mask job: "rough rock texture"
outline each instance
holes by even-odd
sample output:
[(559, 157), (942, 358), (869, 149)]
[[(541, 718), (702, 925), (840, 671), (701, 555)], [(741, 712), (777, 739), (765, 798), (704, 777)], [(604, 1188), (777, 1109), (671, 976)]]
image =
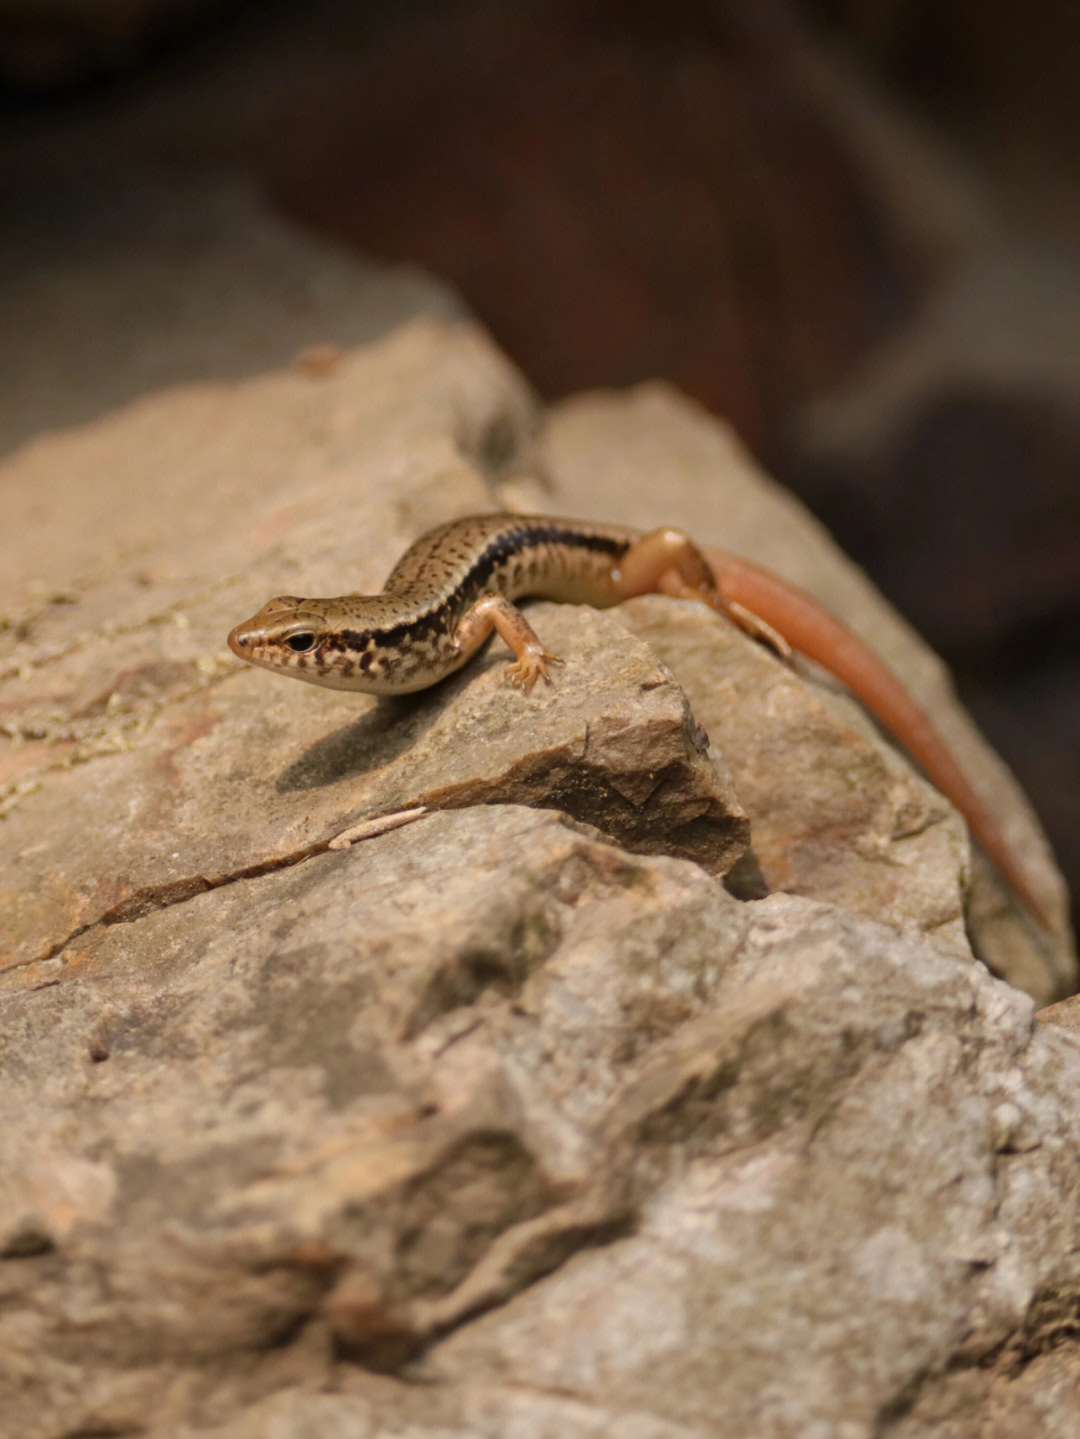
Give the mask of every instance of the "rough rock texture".
[[(3, 1182), (5, 1433), (167, 1432), (182, 1418), (211, 1431), (250, 1402), (256, 1411), (223, 1432), (298, 1435), (412, 1421), (418, 1434), (467, 1433), (873, 1434), (884, 1416), (955, 1410), (956, 1368), (970, 1375), (964, 1403), (973, 1419), (1035, 1354), (1065, 1342), (1077, 1292), (1080, 1047), (1052, 1027), (1033, 1033), (1031, 1003), (949, 948), (785, 896), (747, 907), (691, 862), (633, 856), (558, 816), (506, 806), (435, 815), (343, 854), (324, 855), (95, 932), (60, 982), (4, 1000), (1, 1060), (6, 1159)], [(342, 1387), (312, 1430), (305, 1398), (268, 1391)], [(370, 1385), (363, 1373), (403, 1369), (409, 1383)]]
[[(983, 869), (970, 875), (963, 827), (841, 695), (777, 662), (704, 610), (653, 597), (607, 614), (538, 605), (536, 627), (568, 664), (530, 698), (502, 686), (499, 645), (439, 690), (394, 704), (298, 685), (235, 663), (224, 633), (271, 594), (376, 588), (407, 539), (448, 514), (511, 502), (684, 528), (782, 570), (859, 625), (932, 707), (1026, 852), (1041, 894), (1060, 909), (1062, 892), (1023, 800), (951, 703), (942, 671), (793, 503), (755, 472), (721, 429), (667, 390), (585, 398), (545, 415), (514, 371), (472, 324), (416, 318), (411, 299), (370, 344), (224, 383), (176, 385), (17, 448), (3, 465), (0, 907), (0, 1434), (36, 1439), (82, 1436), (539, 1435), (997, 1435), (1062, 1424), (1077, 1383), (1074, 1318), (1080, 1299), (1080, 1044), (1059, 1025), (1034, 1026), (1032, 999), (988, 975), (967, 940), (1040, 1000), (1063, 993), (1075, 975), (1067, 937), (1040, 938)], [(343, 826), (422, 803), (435, 812), (341, 852), (326, 847)]]
[[(1045, 876), (1047, 900), (1059, 914), (1065, 897), (1039, 826), (1016, 783), (955, 700), (946, 670), (797, 502), (759, 471), (735, 439), (665, 387), (652, 385), (623, 396), (586, 396), (555, 407), (540, 439), (538, 461), (550, 480), (547, 490), (511, 489), (513, 499), (600, 517), (626, 513), (644, 528), (674, 523), (732, 553), (749, 556), (801, 587), (848, 623), (893, 668), (934, 719), (973, 782), (985, 794), (1016, 851)], [(949, 922), (940, 884), (914, 856), (941, 843), (941, 801), (918, 787), (908, 767), (893, 769), (877, 733), (836, 690), (798, 687), (799, 699), (792, 709), (791, 676), (755, 648), (684, 615), (650, 629), (650, 641), (679, 678), (708, 733), (723, 738), (719, 747), (751, 815), (753, 853), (783, 886), (811, 896), (855, 904), (862, 913), (908, 918), (928, 929)], [(1070, 992), (1074, 982), (1070, 943), (1061, 950), (1020, 923), (995, 875), (974, 852), (968, 922), (973, 944), (990, 966), (1039, 998)], [(835, 864), (837, 832), (847, 834), (851, 849), (841, 877)], [(723, 675), (708, 668), (724, 654), (730, 663)], [(641, 634), (634, 607), (627, 607), (627, 620)], [(965, 870), (968, 857), (955, 853), (954, 864)]]

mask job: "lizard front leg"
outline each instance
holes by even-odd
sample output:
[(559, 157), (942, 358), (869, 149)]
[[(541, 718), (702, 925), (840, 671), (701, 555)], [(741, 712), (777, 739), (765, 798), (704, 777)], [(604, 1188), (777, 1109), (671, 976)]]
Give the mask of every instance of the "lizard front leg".
[(495, 629), (516, 657), (516, 663), (507, 666), (506, 677), (508, 683), (529, 693), (539, 677), (551, 684), (548, 666), (564, 664), (559, 657), (548, 652), (519, 609), (503, 596), (490, 593), (477, 601), (460, 620), (455, 631), (453, 644), (462, 664), (466, 662)]

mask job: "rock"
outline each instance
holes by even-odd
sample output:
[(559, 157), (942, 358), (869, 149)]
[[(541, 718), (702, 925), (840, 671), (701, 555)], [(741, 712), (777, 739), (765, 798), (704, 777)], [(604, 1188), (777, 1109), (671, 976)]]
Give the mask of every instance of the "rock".
[[(451, 513), (524, 503), (688, 528), (711, 543), (752, 550), (866, 630), (933, 709), (1015, 831), (1042, 843), (1013, 788), (950, 703), (942, 671), (799, 510), (745, 463), (723, 430), (665, 390), (586, 399), (548, 413), (475, 325), (403, 310), (377, 339), (335, 350), (330, 329), (296, 366), (212, 384), (177, 384), (18, 447), (0, 472), (12, 519), (0, 538), (3, 700), (0, 1021), (0, 1433), (32, 1439), (91, 1433), (246, 1437), (369, 1433), (677, 1436), (863, 1434), (956, 1412), (1034, 1414), (1043, 1394), (1012, 1374), (1029, 1364), (1062, 1389), (1071, 1371), (1061, 1335), (1078, 1301), (1078, 1042), (977, 962), (967, 941), (961, 901), (967, 859), (961, 826), (843, 697), (765, 654), (704, 608), (651, 597), (603, 614), (538, 604), (531, 619), (566, 666), (528, 698), (504, 686), (499, 644), (438, 689), (395, 704), (288, 682), (232, 661), (223, 636), (273, 593), (376, 589), (410, 537)], [(979, 872), (966, 911), (979, 946), (1043, 1001), (1075, 974), (1067, 939), (1038, 940)], [(416, 821), (338, 852), (329, 841), (355, 821), (425, 805)], [(1059, 894), (1047, 859), (1039, 892)]]
[[(420, 1374), (440, 1383), (466, 1372), (480, 1391), (513, 1392), (520, 1384), (588, 1400), (610, 1412), (646, 1412), (697, 1435), (875, 1434), (882, 1415), (927, 1411), (953, 1387), (946, 1372), (998, 1353), (1013, 1334), (1018, 1366), (1036, 1350), (1040, 1292), (1059, 1283), (1034, 1254), (1044, 1239), (1070, 1246), (1078, 1223), (1071, 1088), (1078, 1080), (1076, 1043), (1048, 1030), (1033, 1038), (1029, 1003), (927, 944), (779, 896), (752, 908), (751, 927), (707, 1017), (689, 1021), (679, 1034), (677, 1056), (661, 1041), (626, 1094), (621, 1112), (648, 1177), (632, 1234), (574, 1257), (557, 1273), (434, 1347)], [(1009, 1387), (989, 1367), (971, 1388), (970, 1413)], [(1060, 1281), (1072, 1293), (1077, 1266), (1067, 1261)]]
[[(36, 966), (88, 931), (314, 852), (355, 819), (408, 807), (522, 799), (594, 820), (633, 846), (693, 854), (717, 873), (727, 869), (745, 844), (745, 817), (711, 761), (699, 749), (685, 698), (647, 651), (611, 618), (554, 608), (543, 620), (546, 637), (569, 661), (558, 685), (525, 698), (501, 684), (502, 661), (494, 656), (436, 693), (399, 705), (282, 683), (224, 658), (223, 637), (235, 620), (284, 587), (334, 593), (346, 571), (355, 587), (376, 591), (410, 534), (438, 517), (440, 487), (451, 479), (464, 508), (485, 509), (484, 479), (465, 456), (485, 454), (493, 428), (508, 437), (528, 427), (528, 394), (474, 330), (419, 322), (318, 381), (291, 373), (250, 382), (246, 392), (218, 399), (172, 392), (78, 434), (39, 441), (8, 464), (30, 541), (13, 550), (2, 604), (12, 616), (5, 726), (12, 739), (4, 842), (11, 861), (0, 884), (0, 965)], [(38, 546), (31, 516), (36, 476), (52, 465), (78, 487), (83, 513), (61, 542), (47, 542), (63, 496), (37, 506)], [(419, 473), (410, 499), (385, 493), (386, 466), (406, 447)], [(247, 448), (273, 458), (278, 482), (239, 465)], [(176, 432), (185, 437), (172, 456), (150, 447), (151, 434)], [(139, 505), (148, 465), (153, 465), (164, 494)], [(202, 499), (208, 472), (231, 472), (208, 507)], [(62, 571), (72, 580), (62, 605), (50, 599)], [(112, 537), (124, 525), (126, 558), (117, 565)], [(262, 485), (255, 515), (241, 483)], [(363, 566), (356, 560), (367, 536), (378, 536)], [(89, 478), (105, 471), (113, 482), (103, 490)], [(341, 514), (356, 515), (350, 534), (342, 534)]]
[[(596, 824), (632, 849), (692, 856), (712, 872), (723, 874), (746, 847), (747, 817), (696, 736), (685, 698), (648, 650), (607, 615), (576, 616), (550, 605), (534, 617), (547, 643), (573, 657), (555, 686), (527, 698), (503, 683), (504, 659), (494, 656), (439, 691), (398, 703), (339, 693), (333, 703), (310, 704), (321, 696), (273, 682), (255, 669), (233, 675), (234, 700), (224, 709), (205, 685), (177, 698), (149, 697), (167, 713), (132, 718), (114, 709), (119, 752), (111, 753), (107, 734), (77, 757), (89, 762), (51, 772), (39, 791), (13, 807), (5, 827), (13, 864), (0, 894), (6, 939), (0, 963), (31, 985), (89, 962), (97, 930), (251, 875), (291, 865), (321, 850), (355, 821), (423, 806), (437, 808), (515, 802), (556, 809)], [(94, 816), (93, 826), (73, 828), (63, 820), (82, 805)]]
[(1075, 1034), (1080, 1036), (1080, 997), (1075, 994), (1052, 1005), (1047, 1006), (1038, 1011), (1036, 1017), (1040, 1023), (1047, 1023), (1057, 1025)]
[[(217, 1353), (256, 1354), (315, 1322), (359, 1362), (396, 1368), (426, 1336), (501, 1298), (625, 1220), (628, 1160), (610, 1160), (622, 1139), (606, 1127), (622, 1069), (649, 1034), (668, 1033), (703, 1007), (744, 924), (740, 907), (697, 864), (632, 856), (561, 818), (508, 806), (432, 815), (406, 830), (157, 908), (135, 920), (94, 927), (57, 983), (5, 996), (0, 1095), (6, 1130), (0, 1245), (13, 1289), (5, 1313), (10, 1383), (32, 1343), (40, 1376), (15, 1412), (27, 1436), (40, 1412), (71, 1423), (67, 1385), (91, 1354), (101, 1375), (201, 1371)], [(93, 1324), (78, 1352), (64, 1338), (70, 1325)], [(641, 961), (621, 974), (611, 960), (626, 945)], [(87, 1427), (105, 1422), (90, 1402), (76, 1421)], [(33, 1313), (42, 1282), (52, 1297)]]
[[(927, 1406), (952, 1388), (951, 1370), (1014, 1345), (1018, 1361), (1040, 1349), (1040, 1295), (1076, 1292), (1080, 1276), (1061, 1261), (1076, 1246), (1079, 1049), (1070, 1035), (1032, 1028), (1031, 1004), (951, 949), (793, 897), (740, 905), (695, 863), (626, 853), (559, 817), (503, 806), (440, 814), (342, 853), (220, 888), (95, 935), (96, 964), (40, 992), (5, 996), (0, 1091), (9, 1161), (3, 1176), (4, 1365), (23, 1382), (4, 1402), (12, 1434), (144, 1424), (156, 1434), (235, 1416), (222, 1433), (299, 1433), (304, 1404), (267, 1392), (294, 1386), (283, 1350), (311, 1384), (352, 1387), (356, 1367), (410, 1372), (409, 1381), (318, 1400), (327, 1423), (500, 1434), (522, 1409), (522, 1432), (600, 1432), (624, 1413), (647, 1433), (804, 1435), (812, 1425), (870, 1435), (882, 1410)], [(987, 1403), (1002, 1379), (985, 1367), (977, 1401)]]
[[(1022, 791), (956, 701), (946, 669), (795, 499), (758, 471), (735, 437), (667, 387), (655, 384), (623, 396), (587, 395), (555, 406), (540, 440), (539, 462), (547, 483), (511, 491), (516, 501), (582, 511), (592, 518), (628, 512), (643, 529), (674, 523), (727, 552), (748, 556), (800, 587), (848, 624), (890, 666), (931, 717), (1023, 859), (1067, 937), (1066, 896), (1044, 836)], [(933, 931), (956, 921), (956, 897), (942, 888), (941, 854), (967, 884), (968, 860), (936, 797), (920, 786), (903, 756), (897, 766), (879, 734), (831, 685), (812, 691), (803, 683), (793, 707), (792, 678), (764, 656), (690, 617), (647, 625), (637, 607), (625, 607), (637, 633), (648, 638), (679, 678), (706, 730), (717, 740), (750, 817), (754, 852), (779, 883), (815, 897), (854, 902), (862, 912), (911, 920)], [(998, 877), (977, 850), (971, 856), (966, 924), (976, 952), (997, 972), (1042, 1000), (1072, 991), (1075, 971), (1071, 937), (1049, 942), (1017, 913)], [(839, 875), (833, 859), (840, 832), (846, 832), (851, 848)]]
[(958, 815), (907, 764), (882, 745), (859, 710), (834, 693), (817, 697), (796, 671), (731, 626), (704, 625), (688, 605), (650, 597), (624, 607), (623, 619), (664, 661), (685, 689), (694, 713), (731, 772), (734, 786), (753, 818), (752, 845), (731, 876), (735, 891), (756, 898), (777, 890), (830, 900), (847, 910), (901, 925), (908, 922), (965, 946), (961, 882), (967, 863), (967, 840)]

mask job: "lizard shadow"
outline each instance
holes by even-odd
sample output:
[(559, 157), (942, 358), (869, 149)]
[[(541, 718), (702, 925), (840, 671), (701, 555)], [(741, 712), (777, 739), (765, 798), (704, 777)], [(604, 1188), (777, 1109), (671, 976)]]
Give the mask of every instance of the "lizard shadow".
[(400, 696), (376, 696), (374, 704), (354, 721), (317, 739), (276, 777), (275, 788), (279, 793), (313, 790), (390, 765), (411, 749), (439, 718), (456, 691), (476, 678), (477, 673), (487, 667), (482, 660), (469, 666), (468, 675), (454, 675), (426, 690)]

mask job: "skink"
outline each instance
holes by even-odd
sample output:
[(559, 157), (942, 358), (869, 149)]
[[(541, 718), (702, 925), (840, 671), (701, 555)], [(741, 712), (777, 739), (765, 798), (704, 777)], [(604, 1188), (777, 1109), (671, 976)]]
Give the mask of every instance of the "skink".
[(496, 514), (466, 518), (441, 525), (416, 541), (395, 565), (380, 595), (317, 599), (278, 596), (228, 634), (229, 647), (244, 661), (321, 686), (380, 694), (403, 694), (430, 686), (465, 665), (495, 629), (515, 655), (507, 679), (526, 693), (561, 660), (549, 653), (513, 601), (526, 596), (606, 608), (636, 595), (659, 592), (704, 602), (756, 636), (798, 651), (835, 675), (894, 736), (967, 820), (970, 830), (1028, 910), (1048, 930), (1049, 919), (989, 810), (965, 777), (936, 728), (889, 669), (846, 627), (802, 592), (746, 561), (696, 547), (679, 529), (662, 529), (647, 534), (623, 527), (547, 517)]

